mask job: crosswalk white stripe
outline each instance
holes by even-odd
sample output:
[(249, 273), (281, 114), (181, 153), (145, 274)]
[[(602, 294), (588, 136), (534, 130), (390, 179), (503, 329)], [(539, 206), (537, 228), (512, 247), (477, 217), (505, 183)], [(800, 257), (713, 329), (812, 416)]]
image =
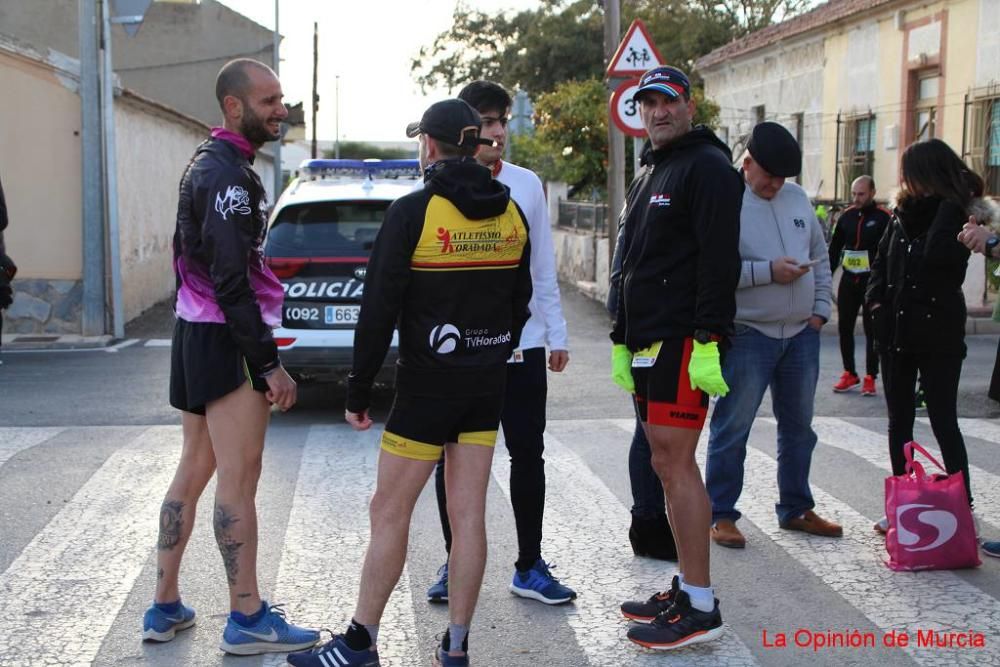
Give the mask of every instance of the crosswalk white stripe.
[[(884, 540), (871, 529), (871, 520), (815, 485), (812, 489), (815, 501), (824, 514), (841, 522), (845, 537), (838, 539), (823, 538), (779, 529), (773, 510), (777, 497), (775, 460), (752, 445), (747, 450), (746, 475), (740, 506), (744, 516), (776, 544), (885, 632), (891, 629), (907, 631), (913, 636), (914, 642), (904, 649), (918, 664), (949, 666), (968, 663), (970, 649), (918, 648), (916, 642), (917, 631), (983, 632), (987, 638), (1000, 635), (1000, 615), (984, 612), (996, 608), (996, 600), (950, 571), (927, 571), (914, 575), (897, 573), (884, 566)], [(706, 427), (698, 447), (699, 464), (704, 465), (709, 431)], [(1000, 664), (1000, 656), (990, 656), (976, 651), (976, 664)]]
[(12, 457), (24, 450), (35, 446), (57, 435), (65, 429), (59, 428), (19, 427), (2, 427), (0, 431), (0, 467)]
[[(0, 617), (0, 653), (6, 664), (28, 664), (91, 665), (106, 635), (155, 545), (158, 522), (157, 509), (179, 459), (181, 436), (180, 427), (152, 427), (110, 456), (50, 522), (35, 537), (0, 576), (4, 612)], [(25, 623), (25, 618), (44, 617), (44, 624)]]
[[(545, 449), (547, 497), (543, 549), (555, 553), (573, 553), (573, 561), (562, 564), (560, 573), (580, 597), (567, 620), (592, 667), (658, 665), (665, 664), (743, 666), (756, 664), (750, 650), (730, 628), (719, 641), (669, 653), (649, 653), (627, 640), (625, 633), (628, 626), (619, 609), (621, 602), (638, 596), (644, 599), (669, 585), (668, 567), (659, 561), (634, 558), (622, 538), (629, 530), (629, 511), (583, 460), (550, 433), (545, 434)], [(501, 449), (494, 458), (493, 477), (509, 500), (509, 459)], [(613, 576), (601, 576), (609, 567), (620, 568)], [(588, 548), (580, 549), (580, 539), (585, 536)]]
[[(814, 417), (813, 428), (822, 443), (854, 454), (891, 475), (892, 471), (888, 451), (887, 435), (836, 418), (824, 417)], [(987, 524), (992, 528), (992, 532), (1000, 531), (1000, 477), (970, 464), (970, 475), (977, 516), (980, 522)], [(932, 446), (924, 443), (919, 443), (924, 447), (943, 464), (940, 451)], [(772, 418), (759, 420), (773, 424), (777, 423)], [(930, 468), (934, 468), (933, 464), (927, 463)]]
[(104, 348), (103, 349), (105, 352), (114, 353), (126, 348), (135, 345), (141, 341), (138, 339), (127, 339), (115, 345)]
[[(1000, 440), (1000, 424), (997, 424), (995, 420), (991, 420), (974, 418), (959, 418), (959, 427), (964, 435), (988, 441), (995, 446)], [(929, 418), (919, 418), (919, 422), (929, 427)]]
[(150, 339), (145, 342), (144, 347), (172, 347), (172, 339), (166, 338), (168, 339)]
[[(284, 548), (273, 599), (288, 600), (292, 622), (308, 627), (331, 627), (338, 631), (350, 621), (356, 605), (362, 564), (369, 539), (368, 504), (374, 490), (381, 428), (358, 433), (344, 426), (311, 426), (302, 455), (299, 476), (284, 538)], [(379, 636), (379, 653), (382, 660), (395, 666), (416, 667), (424, 665), (418, 656), (417, 632), (408, 569), (404, 567), (402, 575), (384, 613)], [(284, 665), (284, 657), (271, 656), (263, 661), (265, 666)]]

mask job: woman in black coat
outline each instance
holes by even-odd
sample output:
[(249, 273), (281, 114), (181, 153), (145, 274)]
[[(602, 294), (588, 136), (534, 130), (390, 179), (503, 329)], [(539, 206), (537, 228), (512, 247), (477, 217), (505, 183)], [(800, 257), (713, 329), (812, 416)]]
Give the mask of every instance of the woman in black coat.
[[(866, 296), (874, 324), (876, 343), (882, 363), (889, 422), (889, 451), (894, 475), (905, 474), (904, 444), (912, 439), (915, 414), (915, 387), (918, 373), (922, 377), (929, 420), (949, 473), (962, 472), (970, 505), (972, 500), (966, 449), (957, 418), (957, 396), (962, 363), (966, 353), (965, 338), (966, 307), (962, 287), (970, 253), (957, 237), (969, 215), (971, 200), (983, 194), (983, 180), (969, 169), (947, 144), (937, 139), (911, 144), (901, 159), (902, 185), (891, 224), (880, 242)], [(885, 518), (875, 528), (885, 532)]]

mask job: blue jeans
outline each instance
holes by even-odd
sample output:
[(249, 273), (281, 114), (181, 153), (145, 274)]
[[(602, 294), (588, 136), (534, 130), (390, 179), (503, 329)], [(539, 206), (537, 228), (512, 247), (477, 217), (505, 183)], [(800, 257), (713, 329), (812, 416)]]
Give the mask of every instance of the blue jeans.
[(819, 333), (809, 326), (793, 337), (786, 339), (771, 338), (750, 327), (737, 324), (736, 335), (731, 338), (732, 346), (723, 357), (722, 371), (731, 392), (717, 401), (711, 420), (706, 473), (706, 487), (712, 502), (713, 522), (722, 519), (738, 520), (742, 514), (735, 507), (742, 490), (747, 440), (765, 391), (770, 386), (774, 414), (777, 421), (777, 476), (779, 499), (776, 507), (779, 523), (783, 524), (814, 507), (809, 481), (811, 455), (818, 439), (811, 427), (819, 367)]
[(662, 483), (651, 465), (651, 449), (641, 422), (637, 414), (635, 429), (629, 452), (629, 473), (633, 503), (631, 514), (637, 518), (650, 519), (666, 514), (665, 501)]

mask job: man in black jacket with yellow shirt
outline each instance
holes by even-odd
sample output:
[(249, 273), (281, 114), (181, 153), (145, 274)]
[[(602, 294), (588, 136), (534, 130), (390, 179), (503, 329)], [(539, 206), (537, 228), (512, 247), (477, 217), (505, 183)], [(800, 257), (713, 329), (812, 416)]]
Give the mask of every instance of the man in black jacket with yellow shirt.
[(421, 164), (425, 171), (425, 186), (390, 205), (370, 256), (360, 317), (355, 334), (354, 365), (349, 377), (345, 420), (358, 431), (373, 425), (368, 413), (371, 386), (388, 349), (395, 327), (399, 332), (396, 396), (382, 436), (376, 490), (371, 503), (371, 538), (362, 572), (357, 608), (346, 633), (309, 652), (289, 655), (288, 662), (297, 667), (326, 667), (330, 664), (370, 667), (380, 664), (376, 647), (379, 620), (405, 563), (410, 519), (416, 500), (445, 448), (445, 477), (453, 542), (450, 559), (449, 628), (435, 654), (435, 664), (451, 667), (468, 666), (467, 635), (482, 579), (486, 557), (485, 508), (486, 492), (503, 401), (507, 362), (527, 321), (531, 287), (527, 222), (506, 187), (493, 179), (490, 170), (474, 161), (482, 122), (478, 112), (462, 100), (449, 99), (430, 106), (420, 121), (407, 127), (408, 136), (419, 136)]

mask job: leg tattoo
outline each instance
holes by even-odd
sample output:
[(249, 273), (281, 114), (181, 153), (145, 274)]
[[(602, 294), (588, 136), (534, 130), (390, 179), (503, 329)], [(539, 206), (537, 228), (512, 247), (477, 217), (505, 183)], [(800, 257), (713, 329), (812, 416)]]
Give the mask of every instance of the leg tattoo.
[(239, 571), (238, 558), (239, 549), (243, 546), (243, 542), (238, 542), (230, 535), (230, 528), (240, 520), (232, 514), (230, 509), (222, 505), (215, 505), (214, 527), (217, 543), (222, 556), (229, 584), (234, 586)]
[(172, 550), (179, 543), (183, 526), (182, 513), (184, 505), (182, 502), (173, 500), (165, 500), (161, 506), (158, 545), (158, 550)]

